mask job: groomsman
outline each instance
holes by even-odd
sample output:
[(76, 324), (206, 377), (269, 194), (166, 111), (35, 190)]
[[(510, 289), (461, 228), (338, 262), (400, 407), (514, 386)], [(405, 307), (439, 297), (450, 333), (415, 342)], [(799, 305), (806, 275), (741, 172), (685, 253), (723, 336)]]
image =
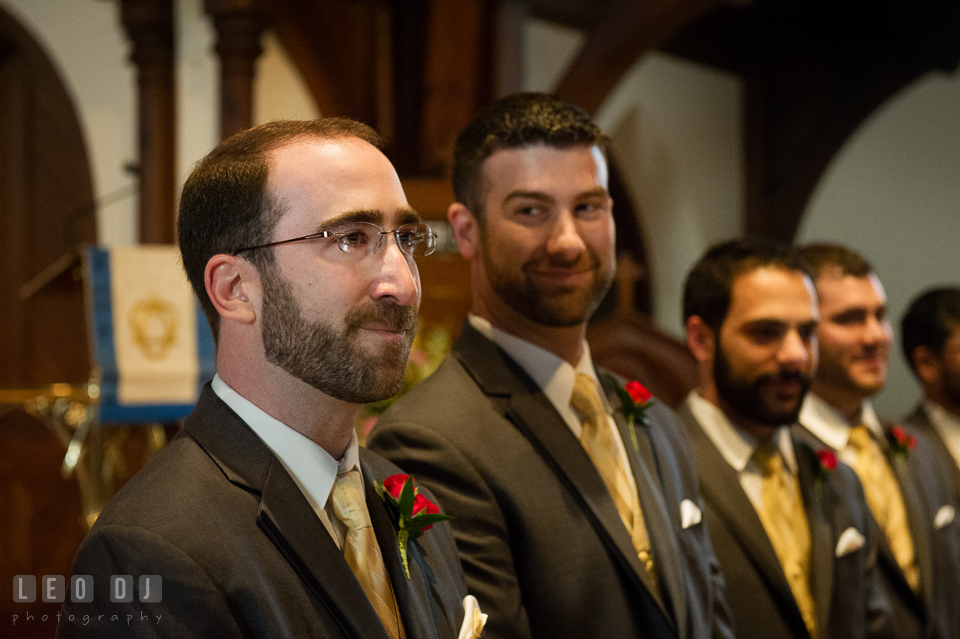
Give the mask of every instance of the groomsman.
[(956, 491), (960, 494), (960, 288), (945, 287), (926, 291), (912, 303), (902, 321), (901, 339), (904, 354), (923, 390), (924, 395), (921, 403), (905, 420), (904, 424), (920, 431), (932, 441), (947, 462)]
[(670, 410), (646, 397), (648, 426), (629, 427), (615, 381), (594, 366), (585, 337), (586, 323), (613, 281), (615, 234), (606, 155), (608, 138), (581, 108), (545, 94), (517, 94), (498, 101), (481, 111), (457, 138), (453, 175), (456, 199), (447, 212), (461, 254), (471, 263), (472, 311), (450, 353), (434, 374), (396, 402), (379, 420), (367, 445), (415, 475), (435, 493), (450, 514), (470, 590), (490, 614), (487, 638), (731, 637), (718, 566), (701, 518), (701, 501), (686, 437)]
[(831, 455), (808, 445), (791, 430), (817, 366), (817, 307), (811, 279), (797, 253), (788, 247), (761, 241), (735, 240), (712, 247), (691, 270), (684, 287), (683, 306), (687, 344), (699, 364), (700, 382), (678, 411), (693, 440), (712, 541), (724, 572), (738, 638), (747, 639), (836, 637), (845, 639), (890, 636), (889, 607), (877, 574), (877, 535), (854, 472)]
[(882, 389), (885, 382), (892, 334), (884, 289), (874, 270), (863, 257), (840, 245), (820, 244), (803, 247), (801, 253), (811, 269), (819, 301), (821, 321), (819, 327), (820, 365), (799, 419), (811, 438), (828, 446), (856, 471), (863, 485), (866, 501), (881, 531), (879, 564), (885, 590), (893, 606), (896, 637), (904, 638), (960, 638), (960, 606), (956, 605), (960, 584), (960, 523), (956, 518), (956, 496), (947, 469), (932, 443), (915, 431), (881, 423), (869, 399)]

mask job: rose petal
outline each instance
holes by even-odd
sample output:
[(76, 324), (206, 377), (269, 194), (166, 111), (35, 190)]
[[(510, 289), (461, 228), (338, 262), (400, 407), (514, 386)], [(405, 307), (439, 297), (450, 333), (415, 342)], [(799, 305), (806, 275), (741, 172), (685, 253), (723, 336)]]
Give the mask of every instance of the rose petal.
[(837, 458), (833, 451), (827, 450), (822, 450), (817, 453), (821, 464), (826, 470), (831, 471), (835, 470), (837, 463)]
[(399, 499), (402, 492), (402, 489), (409, 477), (407, 474), (395, 474), (385, 479), (383, 483), (384, 489), (395, 499)]
[(635, 403), (645, 404), (653, 395), (638, 381), (634, 380), (626, 384), (624, 388), (633, 400)]
[[(413, 515), (416, 516), (419, 514), (439, 514), (439, 507), (424, 496), (418, 493), (416, 496), (413, 508)], [(430, 525), (424, 527), (422, 530), (426, 531), (433, 527)]]

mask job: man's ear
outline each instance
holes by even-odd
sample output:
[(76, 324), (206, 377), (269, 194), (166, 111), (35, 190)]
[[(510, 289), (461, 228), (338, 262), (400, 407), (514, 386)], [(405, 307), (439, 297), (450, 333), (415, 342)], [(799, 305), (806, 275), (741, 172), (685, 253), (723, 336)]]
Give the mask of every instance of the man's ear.
[(703, 321), (701, 317), (695, 315), (688, 318), (685, 324), (685, 329), (686, 341), (689, 349), (697, 361), (702, 364), (713, 360), (715, 353), (715, 338), (714, 331)]
[(207, 263), (204, 275), (205, 288), (208, 296), (222, 319), (243, 323), (253, 323), (256, 319), (256, 311), (250, 299), (250, 294), (259, 283), (259, 278), (254, 267), (241, 258), (224, 254), (219, 254), (212, 257)]
[(469, 209), (461, 203), (455, 202), (449, 206), (447, 214), (460, 254), (467, 260), (471, 260), (477, 255), (479, 248), (479, 223)]
[(914, 348), (910, 356), (917, 376), (923, 385), (928, 386), (936, 386), (939, 382), (941, 374), (941, 368), (939, 359), (933, 351), (926, 346), (921, 345)]

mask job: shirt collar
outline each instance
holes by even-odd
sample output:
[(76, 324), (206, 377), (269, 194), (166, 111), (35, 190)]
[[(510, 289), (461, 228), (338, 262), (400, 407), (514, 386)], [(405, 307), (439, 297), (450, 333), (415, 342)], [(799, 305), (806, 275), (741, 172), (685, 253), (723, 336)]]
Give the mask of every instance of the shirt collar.
[(471, 326), (500, 347), (519, 365), (526, 371), (578, 437), (582, 426), (580, 421), (570, 406), (576, 374), (581, 373), (588, 375), (597, 383), (601, 398), (610, 409), (593, 365), (588, 344), (584, 341), (581, 357), (576, 368), (555, 354), (528, 341), (495, 327), (486, 319), (472, 313), (467, 317)]
[(861, 407), (860, 420), (852, 424), (845, 419), (836, 409), (821, 398), (813, 393), (808, 392), (801, 411), (799, 419), (802, 425), (828, 446), (833, 449), (841, 451), (846, 448), (851, 428), (861, 424), (865, 425), (879, 441), (884, 441), (883, 430), (878, 417), (869, 400), (863, 400)]
[(940, 432), (948, 430), (956, 432), (960, 432), (960, 417), (951, 413), (938, 404), (928, 399), (925, 399), (923, 405), (924, 410), (934, 427)]
[(319, 512), (324, 508), (337, 475), (352, 470), (360, 470), (358, 438), (354, 432), (342, 459), (337, 461), (318, 444), (274, 418), (235, 391), (217, 373), (212, 380), (212, 390), (236, 413), (242, 418), (276, 456), (305, 496), (315, 511)]
[[(745, 470), (753, 455), (758, 443), (752, 435), (734, 426), (722, 409), (702, 397), (696, 389), (688, 395), (686, 400), (688, 407), (705, 432), (728, 464), (740, 474)], [(788, 427), (780, 426), (773, 436), (786, 465), (791, 473), (797, 474), (797, 463)]]

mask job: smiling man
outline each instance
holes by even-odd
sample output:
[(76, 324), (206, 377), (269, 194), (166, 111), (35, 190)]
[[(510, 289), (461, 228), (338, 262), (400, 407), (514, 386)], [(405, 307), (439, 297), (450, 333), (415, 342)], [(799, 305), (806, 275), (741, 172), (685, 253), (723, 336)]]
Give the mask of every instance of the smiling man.
[(821, 461), (816, 451), (791, 433), (817, 366), (817, 309), (813, 285), (798, 255), (790, 248), (763, 241), (736, 240), (712, 247), (693, 268), (684, 284), (683, 309), (687, 343), (699, 365), (700, 387), (689, 395), (678, 413), (691, 434), (707, 507), (706, 520), (727, 581), (727, 597), (734, 614), (737, 636), (743, 639), (830, 637), (858, 638), (890, 637), (889, 608), (876, 571), (877, 541), (857, 477), (848, 467)]
[(896, 636), (903, 639), (960, 637), (960, 609), (956, 604), (956, 594), (960, 589), (960, 523), (956, 518), (957, 497), (942, 459), (929, 440), (918, 433), (881, 423), (869, 400), (884, 387), (892, 336), (883, 286), (867, 260), (854, 252), (838, 245), (820, 244), (804, 246), (800, 251), (813, 272), (819, 303), (821, 321), (818, 333), (821, 364), (799, 419), (814, 441), (830, 447), (859, 474), (867, 502), (882, 532), (879, 563), (886, 591), (893, 605)]
[(434, 375), (396, 402), (380, 419), (367, 445), (421, 478), (451, 515), (470, 590), (492, 614), (486, 636), (490, 638), (730, 637), (721, 578), (700, 514), (701, 502), (688, 445), (672, 413), (658, 402), (646, 410), (651, 426), (638, 430), (634, 445), (615, 394), (615, 382), (595, 369), (585, 339), (586, 325), (613, 279), (615, 234), (606, 157), (607, 138), (582, 109), (546, 94), (517, 94), (498, 101), (477, 114), (456, 140), (453, 182), (457, 200), (447, 212), (461, 254), (471, 263), (472, 311), (449, 355)]
[[(473, 623), (464, 613), (465, 583), (448, 524), (440, 524), (406, 547), (406, 567), (402, 563), (395, 522), (374, 486), (400, 469), (359, 447), (353, 426), (360, 403), (386, 398), (399, 391), (415, 329), (421, 289), (415, 257), (433, 252), (434, 235), (409, 206), (392, 165), (378, 149), (379, 138), (371, 128), (344, 118), (303, 122), (275, 122), (235, 135), (198, 163), (183, 188), (178, 225), (183, 264), (217, 340), (217, 376), (205, 388), (181, 432), (106, 507), (79, 550), (72, 572), (93, 577), (93, 601), (67, 603), (57, 636), (277, 637), (456, 638), (462, 622)], [(112, 602), (111, 575), (132, 575), (129, 600)], [(163, 580), (156, 598), (143, 601), (137, 578), (151, 574)], [(116, 623), (145, 614), (157, 621), (154, 625)]]

